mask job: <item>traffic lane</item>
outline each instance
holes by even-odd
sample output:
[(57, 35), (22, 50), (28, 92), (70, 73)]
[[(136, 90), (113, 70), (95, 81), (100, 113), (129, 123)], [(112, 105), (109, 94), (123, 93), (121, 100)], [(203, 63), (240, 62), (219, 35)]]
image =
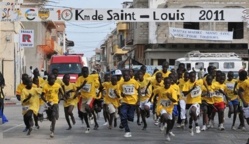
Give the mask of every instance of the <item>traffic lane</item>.
[[(0, 126), (4, 128), (3, 131), (4, 144), (15, 143), (20, 144), (25, 143), (49, 143), (68, 144), (79, 143), (88, 144), (101, 143), (105, 144), (114, 143), (121, 143), (119, 144), (128, 143), (135, 143), (155, 144), (165, 142), (165, 138), (163, 133), (153, 123), (152, 118), (148, 119), (148, 127), (146, 131), (142, 131), (142, 126), (137, 126), (136, 123), (129, 123), (132, 133), (132, 138), (123, 138), (124, 132), (118, 128), (114, 128), (110, 131), (106, 126), (102, 126), (104, 121), (102, 116), (98, 121), (100, 126), (99, 130), (91, 130), (89, 134), (84, 133), (85, 129), (85, 125), (82, 125), (80, 120), (76, 118), (77, 122), (70, 131), (66, 130), (68, 126), (65, 119), (62, 105), (59, 106), (60, 117), (56, 124), (55, 135), (53, 139), (49, 138), (50, 130), (49, 132), (50, 122), (48, 121), (43, 121), (40, 125), (40, 130), (33, 130), (31, 136), (27, 136), (26, 133), (22, 132), (24, 126), (21, 113), (21, 106), (12, 106), (5, 109), (5, 112), (8, 117), (9, 122)], [(182, 144), (182, 143), (191, 144), (195, 143), (220, 144), (238, 144), (245, 143), (248, 137), (248, 132), (237, 131), (233, 131), (230, 129), (232, 120), (226, 118), (226, 124), (225, 122), (226, 131), (220, 131), (216, 128), (206, 131), (194, 136), (190, 136), (188, 129), (184, 130), (174, 128), (173, 132), (176, 134), (176, 137), (171, 137), (171, 143)], [(77, 112), (75, 108), (74, 112), (74, 116), (77, 117)], [(93, 128), (93, 125), (90, 126)]]

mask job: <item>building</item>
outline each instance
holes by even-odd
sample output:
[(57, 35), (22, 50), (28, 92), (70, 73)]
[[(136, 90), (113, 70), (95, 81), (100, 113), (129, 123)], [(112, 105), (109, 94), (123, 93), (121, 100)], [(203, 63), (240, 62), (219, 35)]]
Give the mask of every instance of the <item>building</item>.
[[(195, 22), (172, 22), (168, 23), (156, 22), (136, 22), (132, 23), (129, 23), (125, 48), (130, 48), (130, 55), (137, 61), (144, 64), (149, 65), (160, 65), (166, 60), (171, 64), (169, 65), (174, 65), (176, 59), (184, 56), (187, 52), (197, 50), (204, 52), (234, 52), (240, 55), (244, 60), (248, 60), (248, 56), (247, 52), (249, 39), (248, 30), (248, 24), (244, 22), (201, 22), (203, 23)], [(211, 0), (145, 0), (134, 0), (130, 8), (198, 8), (249, 8), (249, 1), (245, 0), (233, 0), (229, 1), (225, 0), (219, 0), (215, 1)], [(175, 38), (171, 37), (169, 33), (169, 27), (177, 28), (190, 29), (212, 31), (232, 31), (234, 32), (232, 41), (218, 41), (198, 40)]]

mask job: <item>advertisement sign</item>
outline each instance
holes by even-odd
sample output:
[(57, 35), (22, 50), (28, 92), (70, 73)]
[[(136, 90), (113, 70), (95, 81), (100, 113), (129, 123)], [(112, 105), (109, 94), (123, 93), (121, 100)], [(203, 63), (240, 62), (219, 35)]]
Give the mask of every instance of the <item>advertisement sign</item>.
[(34, 30), (28, 30), (24, 29), (20, 31), (20, 35), (19, 40), (20, 47), (34, 47)]

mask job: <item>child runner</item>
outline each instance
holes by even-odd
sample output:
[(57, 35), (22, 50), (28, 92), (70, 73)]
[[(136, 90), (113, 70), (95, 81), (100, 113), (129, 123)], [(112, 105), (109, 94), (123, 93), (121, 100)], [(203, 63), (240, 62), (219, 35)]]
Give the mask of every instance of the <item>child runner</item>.
[[(108, 115), (108, 105), (106, 103), (106, 98), (108, 97), (107, 92), (105, 88), (104, 87), (102, 91), (101, 90), (103, 99), (104, 102), (103, 105), (103, 115), (105, 122), (103, 125), (108, 125), (109, 118)], [(102, 84), (103, 88), (104, 86), (105, 84), (111, 82), (111, 75), (108, 73), (104, 75), (104, 82)]]
[[(83, 112), (83, 117), (87, 126), (85, 133), (89, 133), (90, 131), (90, 127), (88, 119), (88, 114), (90, 118), (93, 114), (95, 118), (96, 117), (94, 113), (93, 106), (94, 99), (96, 96), (96, 88), (100, 87), (99, 86), (99, 82), (98, 77), (90, 75), (89, 76), (89, 71), (88, 67), (82, 67), (82, 76), (80, 76), (77, 80), (76, 84), (77, 88), (77, 91), (79, 91), (80, 89), (81, 93), (82, 100), (81, 102), (80, 111)], [(95, 124), (94, 129), (96, 129), (99, 127), (95, 120)]]
[(70, 76), (69, 74), (65, 74), (63, 77), (63, 81), (64, 85), (63, 86), (65, 90), (64, 99), (64, 107), (65, 117), (69, 127), (68, 128), (67, 130), (70, 130), (72, 128), (69, 117), (70, 115), (72, 122), (74, 126), (76, 122), (73, 114), (73, 110), (76, 105), (78, 101), (78, 98), (76, 94), (75, 96), (75, 92), (77, 89), (74, 83), (70, 83)]
[(125, 133), (124, 137), (132, 137), (129, 126), (128, 125), (128, 121), (132, 121), (133, 123), (134, 118), (134, 114), (136, 107), (136, 106), (140, 101), (139, 99), (141, 95), (140, 92), (140, 88), (139, 83), (135, 80), (130, 78), (129, 70), (125, 70), (123, 74), (124, 81), (120, 86), (121, 96), (123, 97), (121, 106), (120, 107), (120, 114), (122, 126), (125, 128)]
[(189, 110), (189, 125), (190, 133), (192, 136), (194, 135), (192, 123), (195, 122), (195, 125), (196, 133), (200, 133), (200, 127), (198, 123), (198, 118), (200, 113), (201, 95), (202, 91), (201, 88), (203, 85), (203, 81), (201, 80), (196, 80), (196, 73), (194, 72), (190, 72), (189, 77), (190, 75), (190, 79), (183, 87), (183, 93), (186, 97), (186, 109)]
[(231, 129), (236, 130), (235, 125), (236, 120), (237, 116), (238, 107), (239, 103), (238, 96), (235, 92), (235, 85), (237, 81), (238, 80), (234, 79), (234, 73), (231, 71), (229, 71), (227, 77), (228, 78), (226, 82), (225, 82), (227, 87), (226, 91), (224, 92), (226, 92), (228, 97), (230, 101), (229, 104), (229, 108), (228, 117), (231, 118), (231, 114), (233, 114), (233, 121)]
[(53, 138), (54, 136), (54, 132), (55, 128), (56, 120), (58, 120), (59, 116), (59, 110), (58, 112), (59, 105), (58, 107), (59, 99), (59, 93), (63, 95), (63, 92), (60, 85), (57, 83), (55, 83), (55, 76), (52, 74), (51, 73), (48, 77), (48, 83), (44, 85), (43, 90), (41, 96), (42, 99), (49, 107), (47, 111), (49, 121), (51, 121), (50, 130), (51, 132), (50, 137)]
[(113, 75), (111, 78), (111, 82), (107, 82), (103, 83), (104, 90), (105, 90), (107, 94), (103, 97), (105, 98), (105, 103), (107, 107), (107, 111), (109, 119), (109, 129), (112, 129), (112, 123), (114, 118), (114, 127), (118, 126), (117, 125), (118, 112), (118, 108), (120, 104), (119, 102), (120, 100), (120, 88), (118, 84), (117, 83), (117, 76)]
[(150, 85), (147, 89), (147, 86), (149, 82), (149, 80), (147, 79), (145, 79), (145, 77), (142, 71), (140, 71), (142, 70), (138, 71), (138, 82), (140, 85), (141, 91), (140, 104), (139, 108), (140, 108), (142, 120), (144, 125), (143, 128), (143, 130), (146, 130), (147, 126), (146, 118), (150, 117), (150, 110), (151, 102), (148, 101), (151, 95), (152, 91), (152, 87)]
[(203, 84), (202, 89), (202, 101), (201, 108), (203, 115), (203, 125), (201, 130), (204, 131), (209, 127), (208, 125), (213, 109), (213, 104), (214, 104), (212, 96), (215, 94), (215, 87), (213, 81), (212, 83), (213, 79), (213, 76), (211, 75), (207, 75), (205, 79), (205, 82), (203, 82), (207, 85), (205, 87)]
[(171, 79), (169, 78), (164, 78), (164, 87), (160, 87), (154, 90), (153, 93), (154, 95), (158, 95), (157, 116), (158, 114), (159, 116), (160, 114), (162, 123), (167, 123), (166, 136), (166, 140), (169, 141), (170, 141), (170, 129), (171, 131), (173, 127), (172, 120), (172, 116), (174, 107), (174, 103), (178, 101), (176, 101), (177, 97), (177, 93), (171, 85)]
[(32, 81), (29, 79), (28, 78), (26, 85), (27, 83), (26, 88), (23, 89), (21, 94), (22, 108), (22, 113), (24, 116), (24, 122), (26, 126), (27, 129), (28, 127), (28, 131), (27, 135), (30, 135), (32, 130), (33, 122), (32, 115), (36, 115), (38, 114), (39, 106), (39, 95), (41, 94), (41, 90), (32, 87)]

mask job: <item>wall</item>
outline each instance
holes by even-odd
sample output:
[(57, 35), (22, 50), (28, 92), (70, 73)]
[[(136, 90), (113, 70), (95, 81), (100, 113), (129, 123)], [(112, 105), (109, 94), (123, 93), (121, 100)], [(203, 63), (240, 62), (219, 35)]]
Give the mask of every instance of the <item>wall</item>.
[[(26, 66), (26, 72), (30, 73), (28, 72), (30, 71), (29, 68), (31, 66), (33, 66), (33, 68), (37, 68), (36, 67), (40, 69), (40, 67), (43, 62), (43, 54), (39, 53), (37, 49), (37, 45), (43, 45), (45, 44), (45, 40), (46, 26), (44, 23), (32, 22), (23, 22), (25, 29), (29, 29), (34, 30), (34, 47), (30, 48), (25, 48), (24, 54), (25, 53), (26, 57), (27, 56), (25, 60)], [(32, 61), (30, 60), (31, 58), (32, 60)]]
[(23, 64), (22, 62), (24, 58), (23, 51), (19, 46), (18, 42), (19, 40), (18, 34), (22, 26), (20, 22), (0, 22), (0, 41), (1, 45), (0, 50), (0, 65), (1, 69), (0, 70), (3, 74), (5, 79), (6, 87), (4, 88), (4, 92), (7, 97), (10, 96), (14, 96), (15, 94), (16, 88), (18, 84), (19, 84), (21, 80), (20, 76), (23, 71), (22, 66), (23, 68)]

